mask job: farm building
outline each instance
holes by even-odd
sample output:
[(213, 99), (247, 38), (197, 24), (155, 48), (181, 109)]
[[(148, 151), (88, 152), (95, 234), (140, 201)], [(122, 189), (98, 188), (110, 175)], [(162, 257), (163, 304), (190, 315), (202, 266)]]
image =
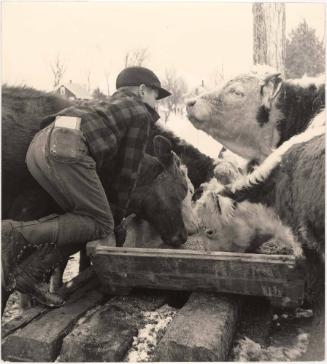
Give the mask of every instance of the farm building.
[(75, 100), (88, 100), (92, 99), (92, 97), (84, 86), (80, 84), (76, 83), (73, 83), (70, 79), (69, 83), (63, 84), (62, 84), (55, 89), (55, 93), (59, 94), (64, 97), (68, 99)]

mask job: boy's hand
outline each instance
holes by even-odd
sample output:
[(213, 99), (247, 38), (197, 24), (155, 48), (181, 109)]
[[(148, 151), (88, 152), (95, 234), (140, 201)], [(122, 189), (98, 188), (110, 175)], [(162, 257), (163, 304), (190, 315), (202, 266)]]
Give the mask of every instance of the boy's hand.
[(114, 233), (116, 241), (116, 245), (117, 247), (121, 247), (123, 246), (126, 239), (126, 234), (127, 236), (126, 229), (126, 225), (124, 222), (124, 218), (121, 223), (114, 228)]
[(128, 224), (136, 217), (135, 213), (133, 213), (122, 219), (120, 223), (115, 227), (114, 231), (116, 242), (116, 246), (119, 247), (123, 246), (124, 243), (126, 239), (127, 231)]

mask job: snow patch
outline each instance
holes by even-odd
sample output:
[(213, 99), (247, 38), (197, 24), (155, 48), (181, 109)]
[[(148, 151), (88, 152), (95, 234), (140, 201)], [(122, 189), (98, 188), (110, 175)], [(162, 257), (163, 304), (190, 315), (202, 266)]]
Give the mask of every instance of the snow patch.
[(261, 345), (246, 337), (239, 340), (236, 346), (233, 350), (234, 361), (240, 361), (244, 362), (249, 361), (294, 361), (306, 352), (309, 342), (309, 334), (302, 332), (296, 338), (294, 344), (286, 347), (273, 346), (263, 347)]
[(79, 252), (70, 257), (66, 266), (63, 276), (63, 282), (65, 283), (71, 280), (76, 277), (79, 273), (79, 255), (80, 253)]
[(297, 308), (295, 312), (295, 317), (298, 318), (309, 318), (313, 316), (313, 310), (311, 309), (307, 309)]
[(151, 361), (153, 356), (154, 350), (166, 330), (167, 327), (172, 320), (178, 310), (175, 309), (166, 304), (155, 311), (146, 311), (141, 314), (143, 314), (144, 326), (138, 330), (138, 335), (134, 337), (131, 349), (128, 352), (125, 361), (130, 362), (147, 362)]

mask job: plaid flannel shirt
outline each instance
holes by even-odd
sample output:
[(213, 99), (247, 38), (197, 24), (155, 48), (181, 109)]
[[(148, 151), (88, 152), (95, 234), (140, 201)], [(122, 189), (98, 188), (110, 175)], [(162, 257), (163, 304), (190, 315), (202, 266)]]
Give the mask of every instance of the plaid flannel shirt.
[(135, 95), (130, 91), (122, 89), (117, 91), (110, 99), (109, 102), (99, 102), (99, 104), (91, 107), (83, 106), (71, 107), (63, 110), (55, 115), (76, 116), (81, 117), (81, 129), (86, 139), (90, 153), (96, 162), (98, 171), (105, 173), (114, 174), (110, 184), (110, 196), (114, 198), (114, 202), (118, 208), (118, 215), (121, 219), (126, 212), (129, 203), (130, 197), (136, 185), (140, 164), (144, 154), (150, 133), (150, 129), (155, 122), (160, 118), (157, 112), (144, 103)]

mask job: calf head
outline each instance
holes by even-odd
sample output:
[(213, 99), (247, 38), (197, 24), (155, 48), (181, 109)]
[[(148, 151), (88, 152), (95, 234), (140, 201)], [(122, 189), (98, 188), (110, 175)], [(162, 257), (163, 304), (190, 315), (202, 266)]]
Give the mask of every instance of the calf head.
[(188, 195), (188, 183), (186, 177), (185, 170), (178, 157), (172, 150), (169, 140), (161, 136), (154, 137), (154, 145), (156, 157), (145, 155), (141, 167), (138, 183), (133, 193), (130, 208), (135, 213), (141, 218), (147, 220), (157, 231), (161, 237), (164, 243), (174, 246), (182, 245), (187, 239), (187, 231), (185, 226), (183, 217), (187, 218), (187, 215), (193, 213), (191, 207), (188, 208), (184, 201)]
[(232, 224), (235, 209), (235, 205), (231, 199), (219, 195), (219, 192), (223, 189), (223, 185), (214, 178), (211, 181), (202, 185), (203, 193), (199, 200), (196, 201), (194, 210), (199, 222), (199, 234), (202, 240), (206, 242), (207, 246), (212, 250), (232, 251), (232, 244), (220, 235), (224, 235), (225, 227)]
[(218, 141), (235, 153), (247, 159), (255, 159), (262, 161), (276, 146), (280, 138), (277, 128), (277, 122), (281, 118), (280, 113), (275, 105), (277, 97), (281, 88), (282, 82), (280, 75), (275, 72), (257, 69), (257, 71), (247, 74), (241, 75), (229, 81), (219, 90), (207, 93), (188, 101), (186, 106), (189, 119), (196, 127), (204, 130)]

